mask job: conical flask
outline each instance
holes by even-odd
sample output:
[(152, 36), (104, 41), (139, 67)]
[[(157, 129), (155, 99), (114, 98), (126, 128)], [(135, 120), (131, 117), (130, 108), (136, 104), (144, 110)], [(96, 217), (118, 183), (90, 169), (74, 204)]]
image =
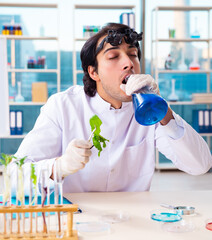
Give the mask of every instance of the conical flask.
[(187, 64), (186, 66), (185, 61), (183, 49), (182, 48), (181, 55), (181, 62), (178, 67), (179, 70), (184, 71), (188, 69)]
[(164, 118), (166, 114), (168, 109), (168, 105), (166, 101), (161, 97), (158, 95), (149, 92), (147, 93), (142, 93), (132, 94), (132, 99), (134, 108), (135, 118), (138, 123), (145, 126), (152, 125), (160, 121)]
[(17, 82), (18, 86), (18, 93), (15, 98), (15, 101), (18, 102), (23, 102), (24, 100), (24, 98), (21, 93), (21, 82), (19, 82), (21, 81)]
[(168, 100), (171, 101), (178, 101), (179, 99), (179, 98), (176, 93), (175, 90), (175, 81), (177, 80), (173, 79), (171, 81), (171, 86), (172, 90), (170, 95), (168, 96)]

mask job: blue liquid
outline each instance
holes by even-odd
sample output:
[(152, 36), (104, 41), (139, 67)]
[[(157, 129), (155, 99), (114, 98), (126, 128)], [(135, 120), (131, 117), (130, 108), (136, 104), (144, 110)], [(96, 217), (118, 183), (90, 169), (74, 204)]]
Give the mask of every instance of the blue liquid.
[(155, 213), (151, 215), (151, 217), (153, 220), (165, 222), (174, 222), (179, 221), (183, 218), (182, 217), (178, 215), (173, 213), (168, 213), (162, 212), (158, 214)]
[(191, 35), (191, 38), (197, 39), (195, 38), (200, 38), (200, 35)]
[(155, 94), (150, 94), (152, 93), (144, 94), (140, 93), (138, 94), (132, 94), (133, 106), (134, 106), (135, 118), (138, 123), (145, 126), (152, 125), (162, 120), (165, 116), (167, 112), (168, 108), (168, 106), (165, 100), (161, 97)]

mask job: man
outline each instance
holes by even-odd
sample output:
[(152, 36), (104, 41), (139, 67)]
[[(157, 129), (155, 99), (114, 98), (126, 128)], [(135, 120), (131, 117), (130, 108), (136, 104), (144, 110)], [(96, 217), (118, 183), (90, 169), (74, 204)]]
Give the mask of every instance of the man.
[[(84, 72), (83, 82), (85, 86), (74, 86), (65, 91), (51, 96), (46, 104), (42, 107), (41, 112), (32, 131), (24, 139), (16, 155), (21, 157), (26, 156), (28, 162), (33, 161), (37, 162), (37, 171), (38, 175), (42, 166), (48, 166), (52, 178), (54, 178), (53, 169), (59, 165), (64, 179), (63, 186), (64, 192), (111, 191), (144, 191), (149, 190), (155, 167), (155, 147), (174, 163), (178, 168), (188, 173), (196, 175), (205, 173), (212, 167), (212, 161), (210, 151), (204, 140), (179, 116), (169, 108), (166, 115), (159, 123), (149, 126), (143, 126), (137, 123), (134, 116), (131, 93), (141, 92), (144, 87), (159, 95), (158, 87), (153, 78), (148, 75), (140, 74), (140, 58), (141, 54), (138, 41), (142, 40), (142, 34), (138, 34), (127, 26), (120, 24), (110, 23), (86, 42), (81, 51), (81, 59)], [(110, 141), (98, 157), (98, 150), (92, 147), (92, 142), (88, 140), (91, 130), (88, 120), (95, 114), (102, 120), (101, 135)]]

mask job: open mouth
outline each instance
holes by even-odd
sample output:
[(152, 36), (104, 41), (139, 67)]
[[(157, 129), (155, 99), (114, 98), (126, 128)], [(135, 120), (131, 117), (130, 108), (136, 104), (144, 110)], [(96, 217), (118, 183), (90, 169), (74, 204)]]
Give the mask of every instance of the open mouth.
[(130, 76), (131, 75), (127, 75), (122, 82), (124, 84), (126, 84)]

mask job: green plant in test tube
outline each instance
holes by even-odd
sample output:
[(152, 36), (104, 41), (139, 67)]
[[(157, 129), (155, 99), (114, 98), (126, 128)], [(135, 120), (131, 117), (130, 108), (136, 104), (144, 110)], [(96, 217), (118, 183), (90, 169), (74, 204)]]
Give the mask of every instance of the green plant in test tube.
[(32, 202), (29, 204), (32, 205), (34, 204), (36, 199), (37, 199), (37, 176), (35, 170), (35, 165), (33, 164), (31, 164), (31, 172), (30, 176), (32, 183), (32, 187), (34, 191), (34, 196)]
[(16, 157), (12, 155), (8, 155), (3, 153), (1, 155), (0, 162), (4, 167), (3, 171), (4, 185), (3, 198), (3, 202), (4, 206), (9, 200), (10, 202), (11, 188), (10, 174), (8, 168), (9, 163), (11, 162), (13, 158), (17, 158)]
[(24, 186), (23, 171), (23, 165), (26, 158), (27, 157), (22, 157), (24, 158), (19, 159), (15, 162), (17, 165), (18, 182), (17, 185), (18, 183), (17, 190), (17, 197), (16, 195), (18, 202), (19, 200), (22, 206), (24, 203)]

